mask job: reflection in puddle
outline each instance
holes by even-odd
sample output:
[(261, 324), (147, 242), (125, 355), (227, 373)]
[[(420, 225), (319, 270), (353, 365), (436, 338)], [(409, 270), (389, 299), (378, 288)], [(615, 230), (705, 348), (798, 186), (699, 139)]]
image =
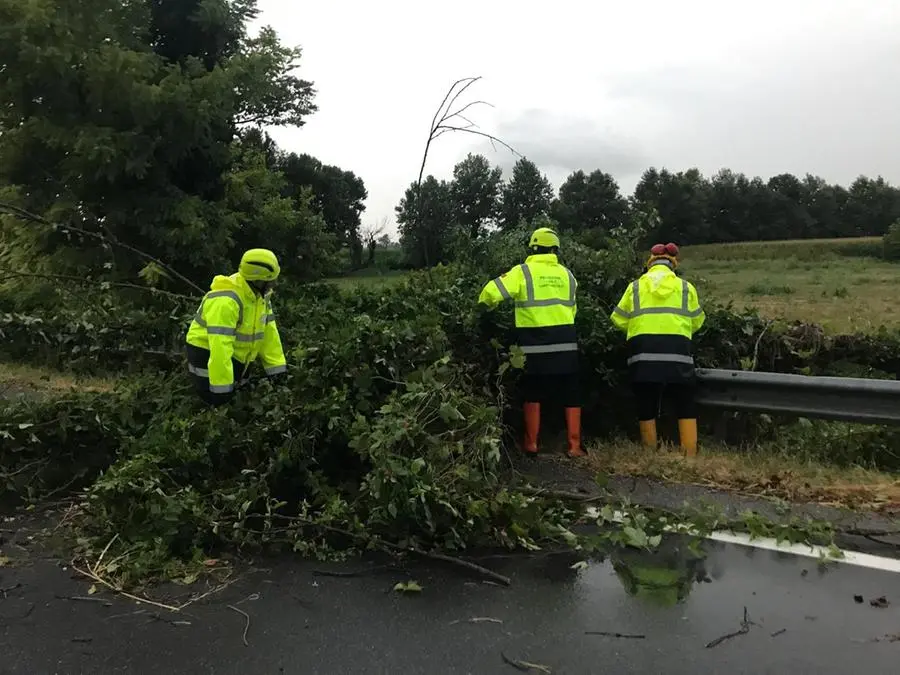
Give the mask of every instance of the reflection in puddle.
[(670, 607), (684, 601), (690, 593), (694, 583), (709, 582), (713, 581), (705, 567), (706, 555), (699, 541), (685, 536), (671, 536), (664, 539), (654, 551), (628, 548), (612, 550), (609, 557), (616, 575), (629, 595), (658, 606)]

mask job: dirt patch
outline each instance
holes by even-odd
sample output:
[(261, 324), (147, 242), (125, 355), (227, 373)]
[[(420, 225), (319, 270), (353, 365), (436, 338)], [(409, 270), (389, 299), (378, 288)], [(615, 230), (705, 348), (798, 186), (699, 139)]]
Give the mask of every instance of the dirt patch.
[(52, 393), (63, 393), (75, 390), (100, 392), (113, 390), (114, 381), (110, 379), (81, 377), (74, 374), (50, 370), (22, 364), (0, 362), (0, 400), (12, 400), (24, 398), (37, 398)]

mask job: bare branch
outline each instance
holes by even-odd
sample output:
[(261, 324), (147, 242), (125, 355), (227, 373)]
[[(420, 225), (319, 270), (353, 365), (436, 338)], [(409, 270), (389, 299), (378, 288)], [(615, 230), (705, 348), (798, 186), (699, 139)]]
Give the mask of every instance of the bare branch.
[(479, 100), (477, 101), (471, 102), (463, 107), (457, 111), (447, 116), (441, 121), (448, 121), (454, 117), (462, 117), (462, 113), (472, 107), (476, 105), (486, 105), (492, 108), (496, 107), (485, 101)]
[(445, 121), (442, 112), (446, 106), (448, 110), (451, 105), (447, 105), (447, 101), (453, 93), (457, 86), (464, 82), (467, 82), (466, 87), (478, 80), (480, 76), (476, 77), (471, 77), (458, 80), (453, 83), (447, 92), (432, 120), (430, 128), (433, 131), (435, 127), (439, 124), (438, 120)]
[(466, 78), (466, 82), (456, 93), (450, 100), (446, 107), (444, 115), (439, 123), (439, 125), (449, 119), (449, 111), (454, 105), (457, 100), (465, 91), (479, 80), (481, 79), (481, 75), (476, 77)]
[(165, 271), (179, 279), (202, 295), (206, 292), (189, 279), (179, 273), (159, 259), (119, 240), (110, 234), (106, 235), (98, 232), (94, 232), (75, 226), (52, 223), (44, 218), (8, 203), (0, 202), (0, 212), (5, 211), (10, 215), (65, 231), (72, 232), (93, 238), (107, 244), (112, 244), (136, 254), (145, 260), (156, 264)]
[(439, 129), (446, 131), (453, 131), (464, 132), (477, 135), (488, 139), (493, 143), (497, 143), (501, 145), (517, 156), (522, 158), (522, 155), (511, 146), (500, 139), (488, 133), (465, 127), (449, 126), (440, 126)]
[[(422, 193), (421, 189), (425, 168), (432, 143), (443, 134), (452, 131), (460, 131), (478, 135), (489, 140), (496, 150), (494, 143), (498, 143), (519, 157), (523, 156), (505, 142), (490, 134), (476, 130), (477, 125), (462, 114), (476, 105), (486, 105), (493, 107), (490, 103), (482, 100), (473, 101), (451, 112), (455, 108), (457, 100), (474, 84), (481, 79), (481, 75), (459, 79), (451, 85), (433, 117), (424, 150), (414, 191), (415, 197), (415, 210), (412, 223), (413, 227), (418, 227), (424, 210), (421, 197)], [(424, 249), (425, 266), (430, 269), (430, 262), (428, 258), (428, 248), (427, 243)], [(465, 122), (468, 126), (460, 126), (448, 123), (459, 118)]]

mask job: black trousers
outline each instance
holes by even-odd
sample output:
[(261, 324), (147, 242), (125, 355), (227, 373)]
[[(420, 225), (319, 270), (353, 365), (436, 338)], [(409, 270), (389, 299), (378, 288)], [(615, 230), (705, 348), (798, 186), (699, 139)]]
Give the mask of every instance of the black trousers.
[(543, 403), (549, 405), (557, 404), (568, 408), (581, 407), (580, 386), (579, 373), (552, 374), (534, 373), (526, 373), (523, 377), (523, 386), (524, 402)]
[(632, 386), (635, 397), (638, 416), (639, 421), (656, 420), (659, 416), (663, 405), (667, 404), (671, 405), (677, 415), (678, 419), (697, 419), (697, 407), (695, 401), (695, 385), (691, 383), (672, 383), (634, 382)]
[[(233, 397), (234, 391), (227, 393), (217, 393), (210, 391), (210, 383), (208, 377), (191, 372), (190, 377), (196, 393), (207, 404), (216, 406), (228, 403)], [(195, 369), (207, 370), (208, 366), (210, 351), (188, 344), (186, 348), (187, 357), (189, 365)], [(246, 378), (248, 367), (232, 358), (233, 373), (237, 384), (242, 375)]]

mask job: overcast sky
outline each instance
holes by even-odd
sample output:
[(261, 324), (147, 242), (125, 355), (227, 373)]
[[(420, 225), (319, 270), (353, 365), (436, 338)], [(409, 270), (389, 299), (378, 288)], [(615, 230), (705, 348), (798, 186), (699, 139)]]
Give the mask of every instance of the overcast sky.
[[(850, 183), (858, 174), (879, 175), (900, 185), (900, 0), (757, 0), (750, 2), (691, 0), (560, 0), (538, 3), (504, 0), (458, 0), (450, 4), (415, 0), (333, 0), (302, 4), (293, 0), (260, 0), (260, 23), (274, 25), (284, 43), (303, 47), (302, 75), (316, 83), (318, 110), (301, 129), (275, 129), (272, 134), (284, 149), (310, 154), (362, 176), (369, 192), (363, 224), (394, 218), (394, 207), (417, 174), (432, 115), (454, 79), (480, 75), (467, 100), (485, 99), (495, 106), (473, 109), (471, 119), (483, 130), (500, 137), (537, 164), (557, 185), (575, 169), (608, 171), (629, 194), (645, 168), (652, 166), (681, 170), (695, 166), (710, 176), (722, 167), (766, 177), (782, 172), (818, 174), (833, 182)], [(515, 158), (469, 134), (446, 134), (434, 144), (425, 172), (449, 178), (454, 164), (469, 152), (483, 152), (491, 161), (508, 169)]]

